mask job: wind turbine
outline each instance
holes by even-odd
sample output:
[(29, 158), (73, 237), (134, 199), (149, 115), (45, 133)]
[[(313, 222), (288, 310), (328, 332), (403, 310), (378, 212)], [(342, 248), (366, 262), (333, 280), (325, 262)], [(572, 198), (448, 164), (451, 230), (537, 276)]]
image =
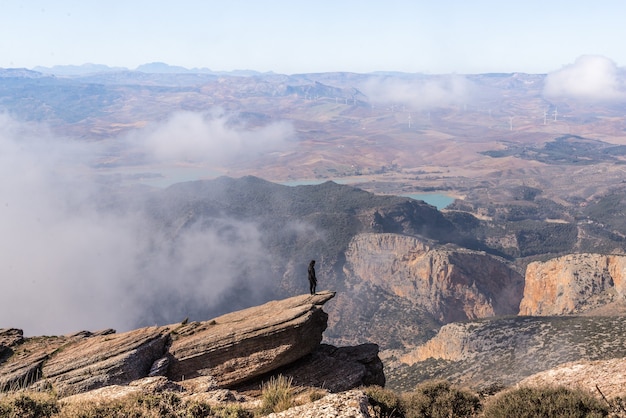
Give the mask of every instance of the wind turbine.
[(509, 116), (510, 130), (511, 132), (513, 129), (513, 118), (514, 118), (513, 116)]
[(408, 128), (411, 129), (411, 115), (409, 112), (408, 119)]
[(555, 106), (554, 115), (554, 121), (557, 121), (557, 117), (558, 111), (556, 107)]

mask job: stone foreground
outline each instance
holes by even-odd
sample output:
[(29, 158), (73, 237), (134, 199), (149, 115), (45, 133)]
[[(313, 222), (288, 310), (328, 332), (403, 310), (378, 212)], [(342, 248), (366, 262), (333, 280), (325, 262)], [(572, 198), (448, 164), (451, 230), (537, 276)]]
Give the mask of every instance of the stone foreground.
[(305, 382), (313, 387), (317, 384), (334, 391), (343, 391), (365, 384), (384, 385), (385, 381), (377, 345), (338, 348), (320, 344), (327, 325), (328, 316), (321, 307), (334, 296), (335, 292), (321, 292), (315, 295), (301, 295), (230, 313), (208, 321), (184, 323), (144, 328), (118, 334), (111, 329), (95, 333), (83, 332), (67, 336), (23, 338), (22, 330), (0, 328), (0, 391), (29, 387), (53, 387), (63, 396), (80, 393), (112, 385), (126, 385), (136, 380), (151, 376), (163, 376), (174, 382), (198, 378), (209, 379), (211, 388), (228, 388), (254, 381), (279, 369), (289, 375), (310, 376)]

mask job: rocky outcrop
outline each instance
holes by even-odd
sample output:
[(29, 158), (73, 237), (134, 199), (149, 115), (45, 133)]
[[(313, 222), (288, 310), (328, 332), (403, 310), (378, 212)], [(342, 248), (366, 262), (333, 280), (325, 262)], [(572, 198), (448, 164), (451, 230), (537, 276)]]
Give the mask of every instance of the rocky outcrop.
[(38, 381), (42, 375), (41, 369), (44, 363), (50, 356), (64, 345), (71, 341), (77, 341), (77, 337), (47, 337), (23, 338), (23, 330), (13, 329), (2, 329), (0, 333), (0, 391), (4, 391), (23, 388), (28, 386)]
[(235, 312), (204, 322), (195, 322), (144, 328), (119, 334), (109, 330), (97, 333), (83, 332), (68, 336), (24, 338), (19, 330), (0, 330), (0, 389), (7, 390), (33, 386), (53, 387), (63, 396), (85, 392), (108, 386), (125, 385), (149, 376), (159, 376), (169, 382), (192, 381), (203, 378), (203, 384), (213, 389), (231, 387), (283, 368), (299, 375), (306, 370), (316, 370), (309, 384), (322, 386), (326, 382), (336, 390), (346, 390), (370, 382), (385, 384), (377, 345), (337, 348), (320, 344), (327, 322), (327, 315), (322, 309), (323, 304), (335, 296), (333, 292), (322, 292), (315, 295), (302, 295)]
[(423, 308), (443, 323), (501, 315), (517, 314), (523, 291), (523, 277), (503, 262), (482, 252), (453, 247), (434, 246), (427, 241), (412, 236), (384, 233), (382, 234), (360, 234), (351, 241), (346, 252), (346, 263), (344, 271), (349, 280), (353, 282), (363, 281), (374, 285), (390, 293), (406, 299), (415, 305)]
[(183, 327), (175, 329), (175, 337), (169, 351), (172, 361), (167, 376), (174, 381), (201, 376), (213, 376), (218, 386), (231, 386), (288, 364), (312, 352), (320, 344), (327, 322), (327, 314), (321, 309), (322, 305), (333, 297), (334, 293), (327, 292), (314, 295), (304, 295), (279, 301), (274, 301), (267, 304), (228, 314), (207, 322), (189, 324)]
[(402, 362), (409, 364), (413, 364), (430, 358), (434, 358), (446, 360), (457, 361), (474, 356), (482, 342), (475, 338), (471, 330), (476, 325), (465, 323), (452, 323), (443, 326), (435, 337), (400, 358)]
[(615, 301), (623, 302), (626, 295), (626, 256), (591, 254), (571, 254), (543, 262), (534, 262), (529, 264), (526, 271), (524, 295), (520, 305), (520, 315), (560, 315), (584, 312)]
[(85, 338), (75, 343), (66, 345), (60, 350), (45, 361), (41, 370), (42, 376), (62, 394), (85, 392), (92, 389), (115, 384), (125, 384), (146, 376), (155, 360), (163, 356), (170, 338), (166, 328), (160, 327), (150, 327), (119, 334), (103, 335)]
[(626, 357), (626, 323), (622, 317), (557, 316), (553, 317), (510, 317), (449, 324), (445, 325), (434, 338), (400, 359), (414, 370), (433, 379), (448, 379), (454, 382), (475, 387), (497, 383), (507, 385), (515, 384), (524, 378), (541, 371), (547, 370), (567, 362), (586, 360), (601, 360)]

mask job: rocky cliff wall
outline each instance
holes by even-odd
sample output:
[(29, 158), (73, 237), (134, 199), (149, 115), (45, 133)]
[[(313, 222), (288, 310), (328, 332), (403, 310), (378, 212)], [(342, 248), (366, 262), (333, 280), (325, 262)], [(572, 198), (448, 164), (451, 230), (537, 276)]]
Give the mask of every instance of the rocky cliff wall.
[(545, 262), (534, 262), (529, 264), (526, 271), (524, 295), (520, 305), (520, 315), (559, 315), (586, 312), (611, 302), (623, 302), (626, 294), (626, 256), (593, 254), (572, 254), (552, 259)]
[(377, 286), (385, 291), (409, 300), (412, 304), (424, 307), (430, 313), (443, 323), (500, 315), (517, 314), (523, 290), (523, 277), (500, 260), (484, 253), (451, 246), (446, 247), (436, 246), (424, 240), (414, 237), (396, 234), (380, 233), (358, 234), (350, 243), (346, 252), (346, 262), (344, 271), (349, 281), (355, 282), (362, 281)]

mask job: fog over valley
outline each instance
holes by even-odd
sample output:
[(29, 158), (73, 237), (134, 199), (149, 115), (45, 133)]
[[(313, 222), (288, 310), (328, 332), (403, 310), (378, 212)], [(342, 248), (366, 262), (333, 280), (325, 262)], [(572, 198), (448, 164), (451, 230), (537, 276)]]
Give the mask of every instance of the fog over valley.
[[(31, 335), (67, 333), (84, 329), (116, 328), (121, 331), (144, 325), (180, 320), (191, 314), (213, 315), (224, 311), (222, 304), (227, 292), (236, 292), (239, 299), (258, 300), (271, 276), (266, 268), (266, 255), (256, 223), (230, 219), (226, 213), (217, 225), (191, 226), (177, 230), (159, 227), (147, 214), (147, 192), (142, 189), (114, 190), (107, 176), (99, 175), (92, 167), (101, 157), (106, 145), (61, 138), (51, 133), (44, 124), (19, 122), (4, 113), (0, 118), (0, 186), (2, 201), (1, 275), (9, 288), (0, 295), (0, 317), (4, 323), (24, 329)], [(180, 112), (164, 123), (130, 135), (133, 142), (151, 161), (228, 159), (236, 153), (256, 152), (245, 141), (250, 132), (227, 129), (221, 120), (206, 121), (201, 114)], [(176, 147), (165, 143), (164, 138), (174, 130), (185, 140)], [(278, 126), (266, 130), (274, 130), (272, 137), (278, 146), (289, 129)], [(115, 203), (121, 194), (128, 197), (131, 203)], [(184, 128), (176, 127), (183, 120)]]

